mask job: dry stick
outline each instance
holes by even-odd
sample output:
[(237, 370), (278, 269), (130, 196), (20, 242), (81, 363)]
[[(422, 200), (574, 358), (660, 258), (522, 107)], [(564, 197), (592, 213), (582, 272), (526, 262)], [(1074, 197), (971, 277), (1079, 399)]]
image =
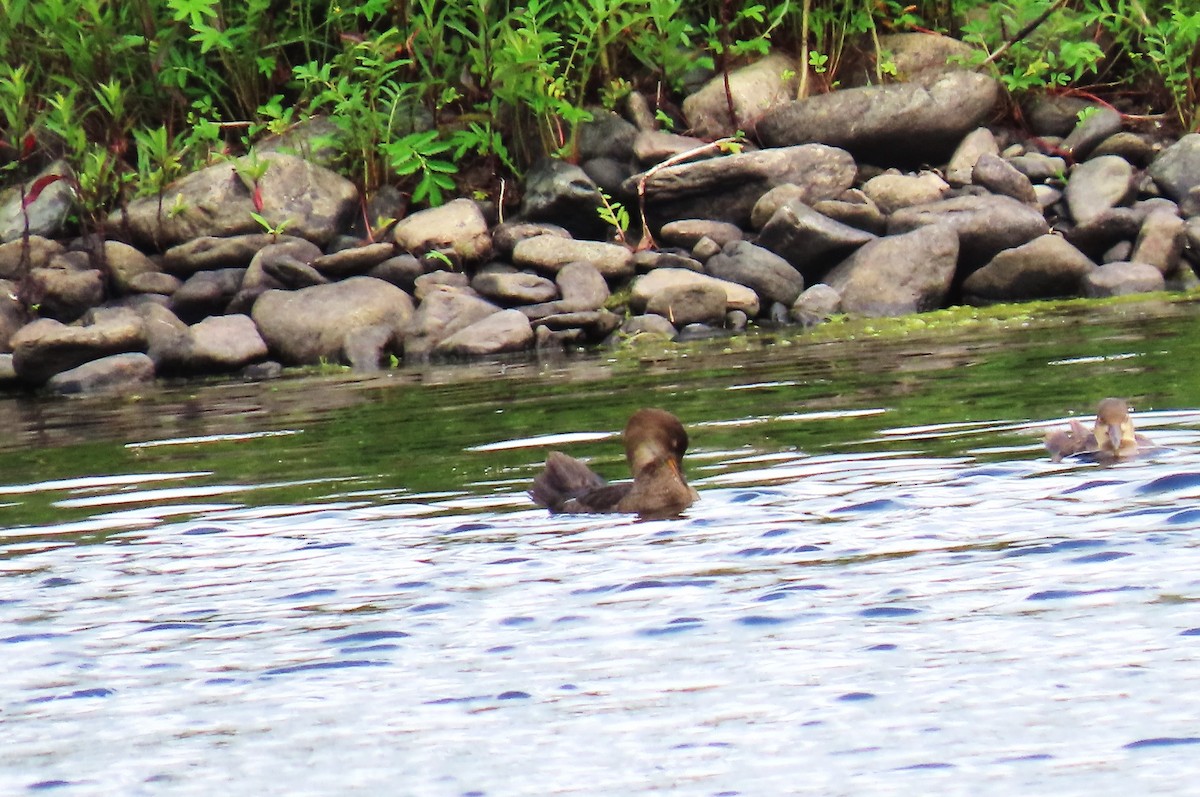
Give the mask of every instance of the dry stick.
[(1018, 33), (1003, 44), (986, 59), (982, 62), (980, 66), (988, 65), (993, 63), (1015, 44), (1026, 37), (1042, 24), (1056, 11), (1060, 9), (1066, 4), (1067, 0), (1058, 0), (1046, 9), (1043, 13), (1024, 27)]
[(664, 169), (690, 159), (711, 150), (722, 150), (727, 145), (737, 141), (737, 137), (726, 137), (677, 154), (657, 164), (642, 174), (637, 183), (637, 188), (639, 211), (643, 232), (643, 236), (637, 247), (639, 252), (656, 246), (647, 221), (646, 214), (645, 198), (646, 184), (653, 176)]

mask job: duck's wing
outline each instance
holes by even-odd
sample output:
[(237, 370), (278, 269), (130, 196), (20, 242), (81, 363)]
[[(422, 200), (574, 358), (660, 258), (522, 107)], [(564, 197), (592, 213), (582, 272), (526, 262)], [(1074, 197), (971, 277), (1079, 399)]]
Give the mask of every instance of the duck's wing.
[(568, 504), (577, 504), (579, 498), (601, 490), (607, 486), (605, 480), (581, 461), (557, 451), (551, 451), (547, 458), (545, 468), (534, 480), (529, 494), (534, 502), (555, 512), (565, 511), (570, 512), (603, 511), (594, 509), (568, 508)]

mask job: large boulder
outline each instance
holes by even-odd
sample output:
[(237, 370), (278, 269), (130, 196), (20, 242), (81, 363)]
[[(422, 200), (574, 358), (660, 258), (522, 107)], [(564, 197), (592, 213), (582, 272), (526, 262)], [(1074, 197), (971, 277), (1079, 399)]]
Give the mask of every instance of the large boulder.
[[(729, 222), (744, 228), (749, 226), (755, 203), (773, 187), (792, 183), (801, 190), (793, 197), (809, 203), (838, 197), (851, 186), (857, 174), (857, 167), (852, 157), (844, 150), (819, 144), (808, 144), (746, 152), (675, 165), (658, 170), (646, 179), (645, 190), (648, 214), (663, 221), (702, 218)], [(626, 191), (636, 195), (641, 175), (634, 175), (625, 184)]]
[(832, 270), (825, 278), (825, 282), (839, 292), (842, 299), (841, 310), (849, 314), (865, 316), (893, 316), (936, 309), (944, 304), (954, 277), (959, 248), (958, 236), (950, 226), (933, 225), (902, 234), (889, 236), (866, 244)]
[[(166, 200), (160, 205), (159, 196), (148, 196), (135, 200), (112, 221), (116, 228), (125, 223), (138, 246), (163, 248), (204, 236), (224, 237), (264, 231), (251, 214), (256, 212), (274, 227), (323, 245), (331, 239), (351, 216), (358, 203), (358, 193), (353, 183), (330, 170), (293, 156), (277, 153), (259, 155), (257, 164), (249, 157), (217, 164), (185, 176), (164, 189)], [(254, 187), (254, 172), (265, 166)], [(262, 207), (256, 211), (256, 195)]]
[(767, 146), (782, 147), (817, 142), (845, 149), (868, 161), (894, 161), (898, 155), (909, 161), (944, 162), (965, 135), (980, 125), (990, 114), (1000, 98), (999, 84), (990, 76), (968, 71), (954, 71), (919, 82), (846, 89), (794, 101), (769, 110), (757, 125), (758, 136)]
[(815, 281), (832, 265), (842, 259), (856, 248), (876, 238), (876, 235), (832, 219), (801, 202), (793, 200), (783, 204), (763, 227), (757, 240), (758, 245), (780, 255), (807, 280)]
[(138, 352), (112, 355), (88, 362), (66, 371), (54, 375), (46, 382), (46, 388), (52, 392), (64, 394), (121, 392), (134, 389), (153, 381), (156, 375), (154, 363), (148, 355)]
[(413, 301), (404, 291), (379, 279), (362, 276), (324, 285), (314, 286), (295, 291), (268, 290), (256, 299), (251, 315), (272, 354), (287, 364), (312, 364), (343, 361), (346, 336), (354, 330), (377, 325), (387, 326), (393, 333), (393, 345), (398, 349), (413, 313)]
[(643, 312), (654, 297), (662, 292), (689, 286), (714, 286), (723, 290), (726, 296), (726, 310), (741, 310), (751, 317), (756, 316), (760, 308), (759, 296), (751, 289), (743, 285), (685, 269), (671, 268), (660, 268), (652, 271), (638, 278), (633, 284), (629, 301), (632, 308), (637, 312)]

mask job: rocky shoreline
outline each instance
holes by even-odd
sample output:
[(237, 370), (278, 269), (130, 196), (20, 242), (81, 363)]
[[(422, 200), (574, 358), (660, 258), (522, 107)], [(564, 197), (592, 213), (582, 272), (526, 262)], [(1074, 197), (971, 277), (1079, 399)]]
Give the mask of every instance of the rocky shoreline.
[[(340, 362), (364, 371), (427, 358), (461, 358), (599, 344), (635, 334), (680, 337), (735, 333), (754, 323), (815, 325), (835, 315), (892, 316), (966, 304), (1190, 289), (1200, 260), (1200, 134), (1174, 139), (1130, 127), (1117, 110), (1048, 96), (1023, 109), (1029, 129), (1019, 134), (996, 126), (1003, 93), (991, 77), (946, 66), (948, 39), (908, 33), (891, 45), (906, 81), (795, 100), (796, 64), (777, 54), (730, 74), (734, 116), (719, 79), (687, 98), (682, 109), (696, 138), (662, 132), (636, 93), (620, 114), (598, 111), (581, 132), (579, 165), (546, 159), (527, 173), (518, 215), (492, 202), (464, 199), (411, 214), (376, 236), (365, 234), (358, 191), (297, 133), (286, 145), (267, 141), (246, 158), (209, 167), (113, 213), (100, 237), (67, 238), (62, 234), (72, 199), (65, 182), (51, 183), (30, 200), (31, 185), (0, 196), (0, 385), (70, 393), (129, 388), (160, 377), (234, 373), (262, 379), (287, 366)], [(635, 217), (643, 205), (650, 235), (622, 242), (600, 212), (617, 201)], [(742, 130), (752, 133), (744, 145), (722, 148), (705, 144)], [(389, 218), (386, 193), (369, 202), (367, 218)]]

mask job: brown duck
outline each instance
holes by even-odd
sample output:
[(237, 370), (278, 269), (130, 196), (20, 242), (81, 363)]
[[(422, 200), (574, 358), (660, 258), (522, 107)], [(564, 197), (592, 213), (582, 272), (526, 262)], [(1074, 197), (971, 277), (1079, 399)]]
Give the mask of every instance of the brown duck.
[(534, 501), (554, 513), (630, 513), (649, 518), (675, 517), (700, 498), (697, 492), (686, 482), (682, 470), (682, 459), (688, 445), (688, 436), (680, 421), (669, 412), (659, 409), (640, 409), (630, 418), (623, 433), (626, 455), (633, 477), (632, 483), (609, 484), (581, 461), (557, 451), (550, 452), (543, 471), (535, 478), (529, 494)]
[(1100, 402), (1095, 423), (1091, 430), (1077, 420), (1072, 420), (1068, 429), (1051, 431), (1045, 435), (1044, 442), (1054, 462), (1060, 461), (1064, 457), (1087, 454), (1101, 461), (1112, 461), (1133, 457), (1143, 450), (1154, 447), (1154, 443), (1144, 436), (1136, 433), (1129, 412), (1128, 402), (1117, 398), (1106, 398)]

